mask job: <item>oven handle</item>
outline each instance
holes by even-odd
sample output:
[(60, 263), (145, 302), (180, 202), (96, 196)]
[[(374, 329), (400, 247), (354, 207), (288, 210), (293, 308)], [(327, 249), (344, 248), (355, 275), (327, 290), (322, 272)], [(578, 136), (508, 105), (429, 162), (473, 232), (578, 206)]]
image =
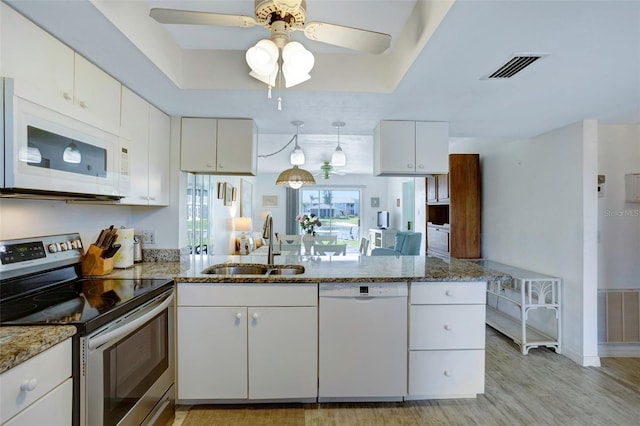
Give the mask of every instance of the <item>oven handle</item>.
[(168, 307), (173, 302), (173, 293), (162, 302), (162, 303), (148, 312), (132, 321), (125, 324), (124, 325), (97, 337), (89, 339), (88, 346), (92, 351), (94, 349), (109, 341), (117, 339), (127, 334), (146, 322)]

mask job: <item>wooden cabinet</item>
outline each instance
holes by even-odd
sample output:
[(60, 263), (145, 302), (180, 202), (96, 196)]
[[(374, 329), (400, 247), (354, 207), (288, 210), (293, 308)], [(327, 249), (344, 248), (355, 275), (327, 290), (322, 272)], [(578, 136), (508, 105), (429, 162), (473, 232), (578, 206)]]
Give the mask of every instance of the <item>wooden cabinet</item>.
[(317, 393), (317, 285), (303, 284), (214, 284), (180, 283), (178, 287), (178, 366), (177, 379), (179, 400), (190, 402), (223, 399), (280, 399), (315, 400)]
[(189, 172), (208, 173), (236, 175), (255, 175), (257, 170), (257, 131), (253, 120), (245, 119), (187, 118), (183, 118), (181, 136), (181, 170)]
[(1, 24), (2, 51), (0, 59), (2, 76), (14, 79), (14, 94), (117, 135), (120, 122), (120, 96), (121, 84), (96, 66), (9, 7), (2, 3)]
[(130, 188), (128, 196), (121, 200), (121, 204), (136, 205), (168, 205), (170, 188), (169, 176), (170, 168), (170, 118), (124, 86), (122, 92), (122, 102), (121, 135), (129, 141)]
[(473, 398), (484, 391), (485, 337), (484, 323), (485, 313), (485, 282), (443, 282), (441, 283), (411, 283), (410, 303), (409, 352), (409, 374), (408, 399)]
[(387, 121), (382, 121), (374, 128), (374, 176), (407, 176), (422, 175), (447, 172), (448, 138), (448, 123), (444, 122)]
[[(427, 192), (427, 247), (428, 253), (436, 255), (449, 255), (453, 257), (467, 259), (475, 259), (480, 257), (480, 242), (481, 224), (480, 215), (481, 207), (479, 154), (450, 154), (449, 159), (449, 174), (428, 176), (426, 180)], [(446, 245), (443, 232), (447, 233)]]
[(67, 339), (0, 375), (0, 422), (4, 425), (72, 425), (73, 401), (73, 382), (71, 370), (72, 350), (71, 339)]

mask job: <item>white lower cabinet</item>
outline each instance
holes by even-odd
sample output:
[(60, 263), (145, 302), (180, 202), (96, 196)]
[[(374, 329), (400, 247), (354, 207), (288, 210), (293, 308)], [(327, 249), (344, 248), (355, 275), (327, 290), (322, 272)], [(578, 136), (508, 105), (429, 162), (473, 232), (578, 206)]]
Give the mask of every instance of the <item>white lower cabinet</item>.
[(410, 296), (409, 333), (409, 374), (408, 399), (472, 398), (484, 392), (485, 352), (485, 303), (484, 290), (487, 284), (483, 282), (443, 282), (441, 283), (412, 283)]
[(278, 399), (298, 400), (315, 399), (317, 395), (317, 284), (241, 284), (179, 283), (178, 288), (177, 329), (178, 337), (178, 369), (177, 373), (178, 399), (183, 402), (248, 399), (253, 400)]
[(0, 375), (0, 424), (5, 425), (43, 425), (60, 426), (72, 424), (72, 407), (73, 384), (71, 368), (72, 348), (71, 339), (67, 339)]

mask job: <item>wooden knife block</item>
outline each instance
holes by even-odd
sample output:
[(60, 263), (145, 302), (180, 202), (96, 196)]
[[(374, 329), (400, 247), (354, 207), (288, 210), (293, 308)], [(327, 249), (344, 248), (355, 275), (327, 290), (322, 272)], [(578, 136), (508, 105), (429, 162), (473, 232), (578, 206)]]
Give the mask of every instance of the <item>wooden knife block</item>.
[(114, 266), (113, 257), (107, 259), (101, 258), (104, 250), (95, 245), (91, 244), (86, 253), (81, 263), (81, 268), (83, 275), (104, 275), (112, 272)]

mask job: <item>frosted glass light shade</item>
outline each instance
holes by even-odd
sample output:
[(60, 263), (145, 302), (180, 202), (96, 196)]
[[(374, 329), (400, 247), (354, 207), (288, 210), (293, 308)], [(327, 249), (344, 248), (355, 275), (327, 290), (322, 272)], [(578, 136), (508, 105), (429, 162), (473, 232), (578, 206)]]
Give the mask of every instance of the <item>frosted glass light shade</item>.
[(304, 164), (305, 162), (305, 155), (303, 151), (300, 147), (297, 142), (297, 134), (296, 137), (296, 142), (293, 150), (290, 155), (290, 161), (291, 165), (297, 165), (299, 166)]
[(309, 73), (313, 67), (315, 60), (313, 54), (306, 49), (301, 43), (293, 41), (286, 44), (282, 52), (283, 65), (282, 69), (285, 79), (285, 85), (287, 88), (297, 85), (311, 78)]
[(19, 149), (18, 157), (19, 161), (29, 163), (40, 163), (42, 159), (40, 150), (35, 147), (29, 147), (25, 148), (23, 147)]
[(338, 145), (335, 150), (332, 154), (331, 161), (331, 165), (336, 167), (345, 166), (346, 164), (346, 156), (344, 152), (340, 146)]
[(76, 164), (81, 163), (82, 159), (81, 153), (77, 146), (72, 142), (64, 149), (63, 155), (63, 161), (69, 163)]
[(247, 63), (255, 74), (262, 76), (266, 76), (273, 72), (275, 66), (277, 71), (277, 63), (279, 55), (279, 51), (278, 48), (274, 42), (268, 39), (259, 40), (252, 48), (248, 49), (245, 56)]

